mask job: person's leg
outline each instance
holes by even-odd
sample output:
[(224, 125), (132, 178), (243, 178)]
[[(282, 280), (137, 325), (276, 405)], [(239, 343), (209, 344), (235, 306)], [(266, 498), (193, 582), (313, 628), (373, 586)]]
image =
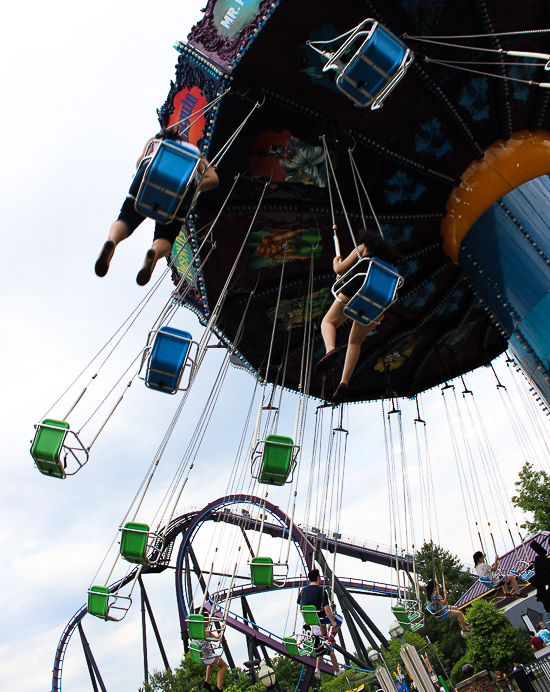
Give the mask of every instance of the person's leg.
[(104, 244), (95, 265), (95, 274), (103, 278), (107, 273), (117, 245), (131, 235), (131, 231), (127, 223), (119, 219), (113, 223), (110, 229), (108, 239)]
[(150, 280), (158, 260), (166, 256), (171, 252), (172, 244), (169, 240), (162, 238), (157, 238), (153, 243), (151, 248), (147, 251), (145, 259), (141, 269), (137, 274), (136, 281), (140, 286), (146, 285)]
[(347, 385), (357, 363), (359, 357), (362, 344), (367, 335), (371, 332), (373, 328), (377, 326), (377, 322), (367, 325), (362, 325), (354, 321), (350, 333), (341, 381)]
[(316, 679), (320, 679), (320, 668), (321, 664), (323, 661), (323, 656), (318, 656), (316, 659), (316, 667), (314, 673)]
[(330, 658), (335, 671), (335, 674), (338, 674), (340, 669), (339, 666), (335, 653), (331, 650), (329, 653)]
[(218, 667), (217, 682), (217, 687), (220, 691), (222, 689), (223, 681), (228, 667), (226, 662), (219, 656), (217, 663)]
[(207, 665), (206, 669), (205, 678), (205, 682), (210, 685), (210, 681), (214, 670), (215, 664), (215, 662), (212, 663)]
[(453, 617), (457, 617), (462, 629), (465, 630), (469, 629), (468, 624), (465, 619), (463, 614), (458, 608), (450, 607), (449, 610), (449, 616)]
[[(328, 353), (336, 348), (336, 331), (339, 326), (345, 322), (347, 318), (343, 315), (343, 304), (335, 300), (331, 307), (324, 317), (321, 324), (321, 332), (323, 340), (325, 344), (326, 352)], [(343, 296), (339, 296), (344, 302), (348, 302), (349, 299)]]

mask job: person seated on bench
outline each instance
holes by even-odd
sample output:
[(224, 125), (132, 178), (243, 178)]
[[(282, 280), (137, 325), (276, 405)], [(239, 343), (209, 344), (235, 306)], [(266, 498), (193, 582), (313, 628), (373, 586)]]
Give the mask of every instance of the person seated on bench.
[[(363, 276), (356, 276), (345, 288), (346, 294), (340, 293), (323, 319), (321, 326), (321, 331), (327, 354), (316, 364), (315, 373), (324, 373), (338, 357), (339, 353), (336, 347), (336, 329), (348, 319), (343, 313), (344, 305), (348, 303), (361, 288), (364, 280)], [(373, 256), (390, 263), (397, 261), (400, 257), (393, 247), (378, 234), (362, 228), (358, 236), (359, 246), (344, 259), (338, 255), (333, 261), (333, 269), (338, 276), (344, 274), (363, 258)], [(341, 381), (332, 398), (333, 403), (340, 403), (345, 400), (348, 383), (359, 357), (362, 343), (366, 337), (377, 324), (362, 325), (354, 321), (350, 332)], [(361, 267), (357, 271), (365, 271)], [(382, 315), (377, 322), (382, 321)]]
[[(129, 190), (129, 196), (125, 199), (118, 218), (111, 226), (108, 237), (95, 264), (95, 273), (102, 278), (107, 274), (116, 246), (131, 235), (134, 231), (146, 218), (135, 209), (134, 200), (139, 190), (146, 168), (162, 140), (184, 141), (174, 129), (164, 128), (152, 138), (148, 140), (137, 163), (137, 171)], [(158, 259), (168, 256), (176, 239), (181, 231), (182, 221), (176, 219), (166, 224), (156, 222), (155, 227), (154, 240), (152, 246), (147, 252), (144, 263), (136, 278), (138, 285), (143, 286), (149, 282)], [(200, 190), (205, 191), (215, 188), (219, 181), (216, 171), (208, 167), (200, 183)], [(189, 191), (178, 212), (178, 217), (185, 216), (186, 210), (182, 209), (186, 203), (190, 204), (193, 198), (194, 184)], [(197, 173), (201, 176), (209, 162), (202, 156)]]
[(212, 692), (210, 681), (215, 667), (218, 665), (217, 684), (213, 692), (221, 692), (223, 682), (228, 666), (226, 662), (218, 655), (216, 655), (214, 646), (210, 638), (220, 639), (222, 635), (212, 631), (212, 625), (208, 625), (206, 633), (209, 639), (201, 640), (194, 640), (200, 645), (200, 655), (201, 661), (206, 667), (206, 672), (205, 676), (204, 687), (208, 692)]
[[(486, 557), (481, 551), (477, 551), (473, 556), (474, 564), (476, 573), (484, 580), (488, 581), (493, 588), (502, 587), (505, 594), (509, 595), (509, 585), (512, 586), (516, 598), (525, 598), (527, 594), (522, 594), (518, 586), (516, 578), (510, 574), (503, 576), (495, 575), (498, 565), (498, 556), (495, 557), (494, 564), (491, 566), (486, 563)], [(486, 585), (490, 588), (489, 584)]]
[(425, 587), (426, 599), (426, 603), (433, 615), (439, 620), (446, 619), (449, 617), (457, 617), (463, 632), (467, 634), (471, 632), (470, 626), (466, 621), (462, 612), (457, 608), (447, 605), (448, 595), (446, 589), (444, 592), (444, 599), (440, 597), (437, 583), (433, 580), (429, 580)]
[[(297, 601), (301, 607), (308, 605), (313, 605), (317, 608), (317, 612), (321, 627), (321, 635), (326, 638), (329, 645), (332, 646), (335, 640), (335, 635), (339, 632), (343, 620), (342, 616), (333, 613), (329, 601), (328, 595), (326, 591), (320, 584), (321, 579), (319, 570), (315, 568), (308, 572), (309, 585), (303, 588), (298, 597)], [(327, 625), (331, 624), (331, 631), (327, 639)]]
[(316, 659), (316, 667), (314, 673), (316, 679), (320, 679), (320, 667), (323, 661), (323, 657), (328, 654), (330, 657), (334, 670), (334, 676), (336, 677), (341, 675), (345, 672), (343, 668), (340, 668), (334, 651), (327, 644), (327, 640), (322, 636), (321, 627), (314, 625), (311, 629), (313, 637), (313, 649)]

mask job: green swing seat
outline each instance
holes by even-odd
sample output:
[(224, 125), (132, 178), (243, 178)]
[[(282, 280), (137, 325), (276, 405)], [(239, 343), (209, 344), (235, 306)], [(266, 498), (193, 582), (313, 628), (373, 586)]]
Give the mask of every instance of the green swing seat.
[(285, 484), (291, 470), (294, 445), (292, 438), (278, 435), (268, 435), (265, 440), (262, 458), (262, 465), (259, 480), (260, 483), (281, 486)]
[(314, 656), (313, 646), (313, 642), (312, 639), (308, 638), (303, 640), (302, 644), (302, 648), (300, 650), (300, 655), (303, 656)]
[(110, 592), (108, 587), (94, 585), (89, 588), (88, 595), (88, 613), (96, 617), (106, 620), (110, 620), (109, 613), (109, 598)]
[(133, 522), (128, 522), (123, 526), (120, 548), (120, 552), (122, 557), (129, 562), (145, 565), (149, 565), (150, 562), (147, 556), (147, 552), (149, 532), (149, 526), (145, 524)]
[(273, 571), (273, 560), (269, 557), (253, 557), (250, 564), (251, 572), (251, 581), (255, 587), (274, 588)]
[(298, 647), (297, 641), (295, 637), (285, 637), (283, 640), (287, 653), (288, 654), (294, 656), (299, 656), (300, 654)]
[(206, 640), (206, 620), (204, 614), (190, 614), (187, 619), (188, 626), (189, 630), (189, 635), (191, 639), (200, 640)]
[(62, 479), (66, 477), (66, 473), (61, 458), (61, 452), (69, 427), (68, 422), (51, 419), (44, 419), (37, 427), (37, 431), (31, 449), (31, 454), (35, 462), (38, 469), (41, 473)]
[(320, 622), (317, 609), (315, 605), (307, 605), (301, 606), (301, 610), (304, 620), (305, 624), (311, 626), (320, 626)]
[(396, 619), (406, 631), (415, 632), (423, 626), (423, 622), (422, 618), (416, 620), (413, 616), (403, 605), (398, 604), (392, 607), (391, 609)]
[(197, 642), (190, 642), (189, 649), (191, 656), (192, 661), (195, 663), (201, 664), (200, 651), (200, 644)]

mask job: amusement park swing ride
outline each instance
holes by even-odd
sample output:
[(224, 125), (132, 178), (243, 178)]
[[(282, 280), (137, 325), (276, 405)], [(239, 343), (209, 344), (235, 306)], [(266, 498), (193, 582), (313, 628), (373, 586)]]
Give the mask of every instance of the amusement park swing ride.
[[(134, 382), (143, 379), (153, 398), (167, 393), (181, 399), (87, 594), (87, 602), (68, 623), (55, 654), (52, 691), (61, 689), (63, 663), (70, 637), (78, 628), (94, 687), (105, 688), (81, 623), (86, 615), (113, 622), (125, 619), (138, 585), (144, 613), (148, 611), (166, 668), (168, 663), (143, 579), (174, 568), (177, 609), (184, 651), (200, 662), (199, 641), (214, 638), (231, 665), (235, 663), (225, 634), (231, 629), (245, 635), (250, 659), (289, 656), (304, 665), (299, 689), (308, 690), (315, 665), (311, 636), (301, 625), (320, 626), (318, 613), (296, 605), (297, 590), (306, 585), (308, 571), (318, 565), (346, 624), (335, 645), (349, 670), (372, 673), (377, 651), (377, 678), (387, 692), (382, 653), (388, 641), (355, 596), (366, 593), (391, 598), (393, 615), (403, 630), (418, 631), (430, 613), (422, 602), (421, 583), (434, 576), (445, 587), (445, 574), (419, 575), (403, 414), (407, 398), (415, 404), (414, 433), (422, 494), (422, 534), (432, 542), (439, 530), (422, 392), (440, 386), (473, 550), (495, 548), (494, 517), (514, 555), (513, 569), (524, 586), (532, 575), (528, 542), (519, 532), (484, 424), (465, 374), (507, 353), (506, 364), (543, 439), (550, 397), (549, 336), (544, 326), (550, 310), (550, 247), (546, 209), (550, 200), (549, 19), (545, 2), (531, 0), (528, 12), (495, 0), (442, 0), (434, 11), (413, 11), (400, 1), (351, 0), (338, 4), (311, 0), (235, 3), (212, 0), (184, 43), (179, 41), (176, 76), (158, 119), (192, 146), (162, 142), (150, 163), (134, 205), (143, 215), (172, 220), (197, 173), (199, 151), (217, 170), (221, 185), (203, 198), (196, 193), (165, 269), (127, 320), (38, 422), (30, 453), (40, 473), (61, 480), (80, 472), (92, 457), (91, 449)], [(386, 459), (391, 548), (377, 549), (348, 540), (341, 533), (350, 403), (381, 400)], [(184, 511), (186, 485), (197, 464), (230, 364), (254, 377), (254, 390), (224, 495), (202, 507)], [(338, 360), (322, 377), (313, 368), (324, 352), (319, 326), (332, 301), (345, 294), (347, 275), (335, 280), (332, 259), (356, 251), (359, 259), (353, 274), (361, 283), (343, 310), (352, 322), (376, 326), (365, 340), (343, 404), (330, 403), (346, 348), (349, 324), (338, 332)], [(153, 508), (149, 493), (213, 340), (226, 350), (218, 374), (160, 506)], [(100, 384), (102, 367), (169, 276), (175, 287), (143, 343), (115, 383)], [(249, 601), (251, 594), (289, 593), (286, 631), (276, 633), (255, 620)], [(341, 577), (337, 556), (368, 560), (391, 569), (391, 584)], [(395, 267), (376, 257), (361, 258), (356, 238), (367, 225), (400, 252)], [(509, 394), (494, 370), (499, 394), (519, 444), (531, 444)], [(181, 305), (194, 311), (204, 329), (199, 339), (175, 326)], [(100, 404), (86, 420), (78, 419), (81, 403), (91, 388), (105, 387)], [(285, 389), (296, 391), (293, 423), (287, 419)], [(82, 429), (101, 414), (95, 433), (88, 439)], [(208, 550), (200, 537), (212, 525)]]

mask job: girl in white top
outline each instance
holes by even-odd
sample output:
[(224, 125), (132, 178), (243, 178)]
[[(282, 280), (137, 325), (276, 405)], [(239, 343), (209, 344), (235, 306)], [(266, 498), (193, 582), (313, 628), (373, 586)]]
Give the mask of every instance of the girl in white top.
[(494, 588), (502, 587), (505, 594), (509, 595), (509, 587), (511, 584), (516, 598), (525, 598), (527, 594), (522, 594), (518, 586), (516, 578), (510, 574), (503, 576), (495, 574), (498, 567), (498, 556), (496, 556), (492, 566), (486, 563), (486, 557), (481, 551), (477, 551), (473, 556), (476, 573), (481, 577), (490, 581)]

